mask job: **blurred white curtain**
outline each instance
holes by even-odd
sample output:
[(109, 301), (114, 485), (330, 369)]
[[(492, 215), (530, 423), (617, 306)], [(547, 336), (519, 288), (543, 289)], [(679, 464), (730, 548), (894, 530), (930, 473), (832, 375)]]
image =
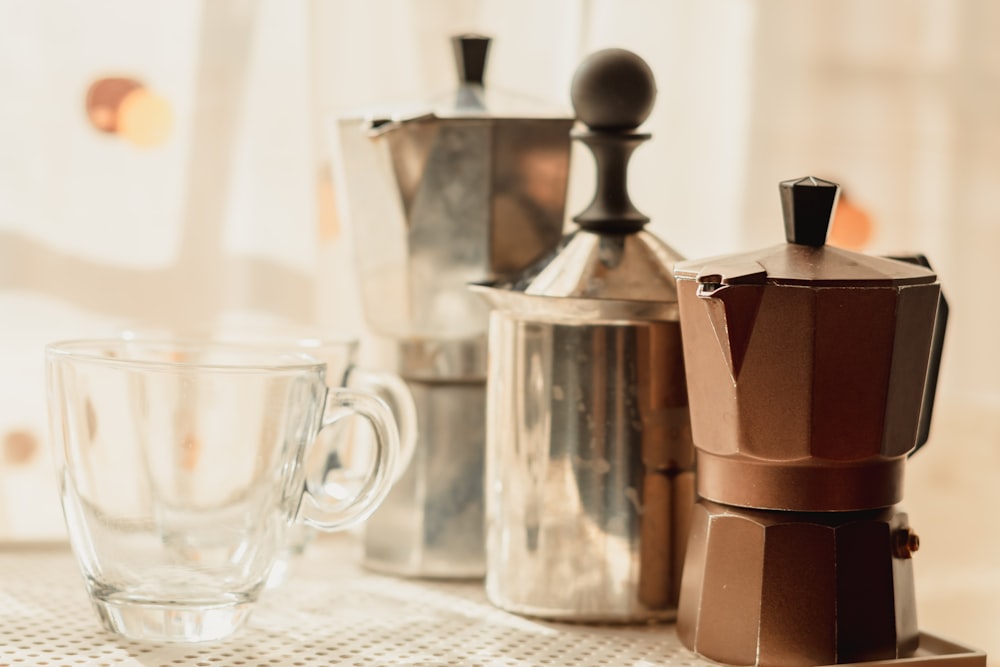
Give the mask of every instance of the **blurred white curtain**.
[[(747, 71), (753, 11), (747, 2), (726, 2), (710, 7), (685, 2), (553, 0), (544, 4), (527, 0), (298, 0), (183, 0), (157, 3), (0, 0), (0, 277), (0, 308), (5, 326), (0, 383), (0, 537), (39, 538), (62, 533), (46, 455), (42, 345), (55, 338), (115, 334), (125, 328), (184, 331), (315, 325), (329, 333), (362, 333), (347, 221), (337, 219), (324, 122), (334, 114), (422, 99), (456, 85), (449, 37), (465, 31), (494, 36), (487, 72), (487, 85), (566, 105), (572, 71), (585, 52), (607, 45), (629, 46), (652, 62), (663, 94), (649, 127), (657, 137), (634, 161), (635, 200), (656, 220), (657, 230), (691, 253), (712, 247), (702, 237), (735, 237), (748, 105)], [(87, 120), (83, 100), (92, 82), (106, 76), (132, 77), (168, 103), (173, 125), (164, 143), (142, 149), (118, 136), (99, 133)], [(575, 156), (570, 212), (583, 208), (593, 179), (589, 156)], [(698, 197), (694, 185), (704, 180), (712, 183), (712, 197)], [(693, 160), (707, 147), (714, 156), (711, 164)]]
[(986, 0), (890, 0), (877, 3), (847, 0), (802, 3), (791, 0), (768, 0), (759, 4), (753, 51), (753, 98), (748, 135), (751, 143), (746, 168), (743, 240), (750, 246), (777, 240), (775, 183), (782, 178), (814, 171), (842, 183), (855, 201), (866, 208), (874, 220), (874, 236), (865, 251), (890, 254), (922, 251), (935, 267), (952, 306), (938, 400), (996, 408), (1000, 403), (1000, 358), (995, 341), (1000, 330), (1000, 299), (983, 287), (992, 279), (988, 272), (1000, 242), (1000, 207), (996, 204), (1000, 178), (1000, 42), (994, 37), (1000, 24), (1000, 4)]
[[(47, 456), (41, 346), (51, 338), (114, 334), (125, 327), (180, 330), (317, 325), (328, 332), (361, 332), (349, 238), (350, 221), (337, 218), (324, 121), (334, 114), (422, 98), (455, 85), (449, 36), (471, 31), (493, 36), (486, 84), (566, 105), (572, 72), (584, 54), (607, 45), (631, 48), (649, 61), (658, 79), (659, 100), (646, 127), (655, 137), (636, 153), (630, 181), (634, 200), (653, 220), (652, 229), (689, 257), (781, 242), (776, 182), (810, 173), (841, 180), (877, 223), (871, 251), (923, 250), (939, 270), (955, 308), (940, 397), (999, 401), (1000, 357), (993, 346), (1000, 310), (982, 285), (1000, 234), (993, 194), (1000, 171), (999, 44), (990, 36), (1000, 9), (988, 0), (836, 1), (668, 0), (179, 0), (146, 4), (119, 0), (0, 0), (0, 313), (4, 328), (0, 365), (0, 537), (45, 537), (61, 532)], [(164, 143), (144, 149), (92, 128), (83, 109), (89, 84), (106, 75), (135, 77), (168, 103), (174, 122)], [(588, 154), (575, 150), (568, 215), (588, 201), (594, 172)]]

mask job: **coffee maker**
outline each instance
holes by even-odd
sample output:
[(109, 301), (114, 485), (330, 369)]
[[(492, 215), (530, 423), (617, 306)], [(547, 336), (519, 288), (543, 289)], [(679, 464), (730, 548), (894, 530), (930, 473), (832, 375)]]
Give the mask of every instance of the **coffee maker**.
[(460, 82), (458, 88), (428, 101), (414, 103), (388, 114), (346, 117), (337, 121), (336, 169), (344, 190), (337, 193), (353, 240), (366, 325), (371, 336), (363, 342), (373, 367), (396, 373), (406, 381), (417, 407), (418, 435), (412, 462), (364, 529), (364, 565), (395, 574), (444, 578), (484, 576), (483, 477), (486, 358), (488, 306), (466, 288), (469, 282), (513, 275), (557, 246), (562, 236), (573, 118), (564, 111), (486, 88), (483, 81), (490, 39), (469, 34), (452, 38)]
[(914, 654), (918, 641), (911, 559), (920, 542), (896, 504), (901, 500), (906, 457), (926, 440), (947, 311), (935, 273), (919, 262), (869, 256), (824, 245), (839, 190), (837, 184), (809, 177), (780, 183), (787, 243), (759, 251), (686, 262), (676, 268), (693, 434), (697, 455), (699, 501), (693, 513), (678, 615), (678, 633), (685, 645), (707, 658), (732, 665), (799, 666), (901, 658)]
[(824, 245), (839, 190), (836, 184), (808, 177), (779, 184), (787, 243), (756, 252), (685, 262), (676, 268), (694, 444), (697, 449), (699, 501), (693, 513), (678, 614), (678, 634), (685, 645), (708, 658), (732, 665), (813, 665), (908, 657), (916, 650), (919, 636), (914, 602), (912, 556), (920, 544), (905, 514), (895, 507), (902, 497), (905, 458), (926, 439), (947, 311), (935, 273), (919, 262), (869, 256)]
[(643, 228), (650, 220), (633, 206), (626, 184), (630, 154), (651, 137), (636, 130), (652, 112), (656, 89), (651, 67), (637, 55), (624, 49), (605, 49), (589, 55), (578, 67), (571, 86), (572, 102), (582, 125), (573, 136), (594, 154), (597, 174), (595, 196), (556, 251), (531, 266), (516, 278), (475, 286), (494, 308), (490, 318), (487, 422), (487, 596), (497, 607), (520, 614), (564, 621), (631, 623), (675, 618), (688, 520), (694, 500), (694, 460), (673, 266), (683, 258), (660, 238)]

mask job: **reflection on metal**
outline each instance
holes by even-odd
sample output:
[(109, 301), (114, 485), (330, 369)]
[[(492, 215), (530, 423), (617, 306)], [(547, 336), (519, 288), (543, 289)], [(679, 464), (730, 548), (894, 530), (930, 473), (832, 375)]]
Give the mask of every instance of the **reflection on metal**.
[(375, 570), (398, 574), (439, 578), (478, 578), (484, 572), (483, 495), (483, 470), (485, 394), (485, 383), (431, 383), (413, 381), (408, 383), (419, 415), (418, 445), (408, 469), (394, 486), (383, 505), (366, 523), (364, 535), (364, 565)]
[(487, 404), (489, 443), (487, 502), (489, 526), (487, 591), (492, 602), (509, 611), (549, 618), (586, 621), (628, 621), (674, 617), (689, 516), (694, 499), (693, 456), (684, 377), (678, 322), (578, 325), (529, 322), (498, 311), (492, 315), (490, 379)]

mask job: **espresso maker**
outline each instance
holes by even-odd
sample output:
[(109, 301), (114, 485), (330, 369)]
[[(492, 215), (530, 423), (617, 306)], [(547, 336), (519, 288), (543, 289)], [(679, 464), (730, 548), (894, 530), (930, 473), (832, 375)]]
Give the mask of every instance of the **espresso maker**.
[(623, 49), (608, 49), (592, 54), (580, 64), (570, 89), (574, 107), (584, 127), (573, 136), (593, 153), (597, 168), (596, 195), (557, 250), (511, 280), (500, 279), (475, 288), (494, 308), (490, 318), (487, 418), (487, 595), (494, 605), (511, 612), (554, 620), (627, 623), (675, 618), (689, 514), (694, 502), (694, 464), (673, 267), (681, 256), (644, 227), (649, 219), (634, 207), (627, 192), (627, 165), (632, 152), (651, 136), (636, 131), (652, 110), (656, 90), (651, 70), (640, 57)]
[(692, 426), (698, 469), (698, 500), (692, 519), (678, 614), (678, 634), (685, 645), (707, 658), (730, 665), (801, 666), (911, 657), (919, 644), (911, 560), (920, 542), (897, 504), (901, 499), (906, 457), (926, 440), (947, 312), (936, 275), (918, 257), (905, 261), (856, 253), (824, 245), (839, 190), (835, 183), (808, 177), (779, 184), (787, 243), (754, 252), (685, 262), (676, 267)]
[(400, 375), (408, 385), (417, 407), (418, 437), (412, 461), (387, 498), (365, 526), (363, 563), (371, 568), (403, 575), (435, 577), (480, 577), (484, 575), (483, 476), (487, 327), (488, 307), (466, 287), (469, 282), (513, 275), (553, 249), (562, 237), (573, 118), (561, 110), (549, 109), (528, 99), (490, 90), (482, 85), (490, 39), (466, 34), (453, 39), (460, 84), (458, 88), (427, 102), (411, 104), (394, 113), (339, 119), (337, 126), (336, 168), (344, 190), (338, 194), (353, 240), (365, 319), (372, 337), (365, 341), (366, 351), (376, 350), (371, 366)]

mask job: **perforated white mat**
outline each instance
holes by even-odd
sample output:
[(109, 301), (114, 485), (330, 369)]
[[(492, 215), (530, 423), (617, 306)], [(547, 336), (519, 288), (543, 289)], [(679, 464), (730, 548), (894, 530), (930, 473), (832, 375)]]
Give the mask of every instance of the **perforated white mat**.
[(152, 667), (226, 667), (418, 665), (422, 667), (537, 666), (595, 667), (673, 665), (689, 667), (708, 665), (683, 648), (670, 625), (608, 628), (536, 622), (494, 609), (486, 600), (480, 583), (425, 582), (374, 575), (358, 568), (343, 536), (314, 543), (283, 587), (266, 593), (246, 629), (225, 643), (184, 645), (144, 644), (123, 640), (101, 628), (86, 596), (75, 562), (66, 547), (0, 547), (0, 666), (62, 667), (120, 665)]

